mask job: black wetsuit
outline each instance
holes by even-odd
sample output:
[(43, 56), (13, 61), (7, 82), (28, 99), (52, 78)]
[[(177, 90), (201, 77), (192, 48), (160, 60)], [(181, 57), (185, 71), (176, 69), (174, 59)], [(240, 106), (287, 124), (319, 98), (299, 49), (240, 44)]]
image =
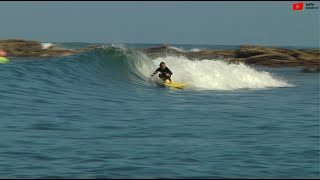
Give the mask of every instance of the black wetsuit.
[[(155, 73), (160, 72), (159, 77), (161, 79), (164, 81), (167, 79), (169, 79), (171, 82), (171, 76), (173, 74), (170, 70), (170, 69), (166, 67), (167, 68), (163, 69), (160, 67), (152, 74), (157, 74)], [(167, 73), (171, 75), (169, 76), (166, 76)]]

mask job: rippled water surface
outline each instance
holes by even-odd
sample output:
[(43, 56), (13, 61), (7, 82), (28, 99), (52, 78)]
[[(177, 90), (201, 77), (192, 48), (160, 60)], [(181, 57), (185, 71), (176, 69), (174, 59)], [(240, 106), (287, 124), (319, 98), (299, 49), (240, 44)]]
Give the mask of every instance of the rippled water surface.
[[(11, 63), (0, 65), (0, 117), (1, 121), (0, 132), (0, 176), (4, 178), (32, 177), (117, 178), (123, 177), (136, 178), (227, 178), (243, 177), (292, 178), (319, 178), (319, 74), (301, 74), (297, 68), (281, 68), (277, 69), (231, 65), (214, 62), (194, 62), (189, 60), (170, 57), (166, 59), (148, 59), (142, 55), (115, 48), (111, 48), (69, 57), (46, 59), (11, 59)], [(176, 79), (192, 85), (182, 90), (159, 87), (149, 75), (161, 60), (166, 60), (173, 70)], [(194, 67), (196, 72), (186, 79), (184, 74)], [(206, 67), (214, 68), (212, 74)], [(208, 83), (200, 81), (206, 78)]]

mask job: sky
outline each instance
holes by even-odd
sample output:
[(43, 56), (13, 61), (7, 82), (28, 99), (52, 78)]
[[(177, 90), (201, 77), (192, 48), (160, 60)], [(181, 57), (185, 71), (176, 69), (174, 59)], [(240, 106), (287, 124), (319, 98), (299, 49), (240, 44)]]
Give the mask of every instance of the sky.
[[(237, 45), (246, 44), (276, 46), (298, 46), (319, 47), (319, 28), (320, 24), (319, 9), (307, 9), (298, 12), (291, 9), (294, 2), (284, 1), (268, 1), (261, 2), (243, 1), (199, 2), (195, 1), (179, 2), (154, 2), (136, 1), (118, 2), (98, 1), (92, 2), (88, 1), (50, 2), (20, 2), (0, 1), (0, 39), (19, 38), (23, 39), (36, 40), (43, 42), (61, 42), (124, 43), (149, 43), (172, 44), (201, 44), (224, 45)], [(319, 7), (320, 1), (313, 1), (315, 7)]]

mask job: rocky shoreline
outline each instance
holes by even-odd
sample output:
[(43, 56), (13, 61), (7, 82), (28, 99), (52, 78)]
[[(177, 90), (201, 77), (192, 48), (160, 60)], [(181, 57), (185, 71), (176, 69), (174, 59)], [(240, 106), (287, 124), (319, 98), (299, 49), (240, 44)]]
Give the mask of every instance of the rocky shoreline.
[(15, 39), (9, 39), (7, 40), (0, 40), (0, 49), (2, 49), (7, 52), (9, 57), (41, 57), (45, 58), (45, 57), (66, 56), (76, 54), (87, 51), (95, 49), (97, 46), (92, 46), (83, 48), (73, 49), (67, 49), (60, 47), (54, 45), (47, 48), (43, 48), (42, 44), (40, 42), (34, 41), (23, 40)]
[[(169, 55), (184, 56), (190, 59), (223, 59), (231, 63), (235, 63), (242, 62), (246, 64), (252, 64), (273, 67), (290, 67), (305, 66), (305, 68), (302, 72), (310, 73), (311, 72), (320, 72), (320, 49), (290, 49), (260, 46), (244, 45), (238, 49), (232, 50), (221, 50), (201, 49), (198, 51), (181, 51), (178, 49), (168, 46), (164, 46), (148, 48), (140, 48), (136, 50), (144, 53), (151, 58), (162, 57)], [(6, 51), (9, 57), (43, 57), (64, 56), (76, 54), (87, 51), (93, 50), (100, 46), (91, 46), (83, 48), (73, 49), (65, 49), (54, 45), (47, 48), (43, 48), (42, 43), (35, 41), (20, 40), (14, 39), (8, 40), (0, 40), (0, 48)]]
[(186, 57), (190, 59), (216, 59), (218, 58), (225, 59), (230, 62), (242, 62), (248, 64), (252, 64), (269, 66), (274, 67), (283, 67), (306, 66), (319, 67), (320, 63), (320, 49), (297, 49), (297, 50), (281, 48), (267, 47), (262, 46), (242, 45), (239, 49), (233, 50), (215, 50), (203, 49), (199, 51), (195, 52), (191, 51), (180, 51), (169, 46), (165, 46), (152, 48), (139, 49), (143, 52), (149, 56), (154, 58), (169, 55), (181, 55)]

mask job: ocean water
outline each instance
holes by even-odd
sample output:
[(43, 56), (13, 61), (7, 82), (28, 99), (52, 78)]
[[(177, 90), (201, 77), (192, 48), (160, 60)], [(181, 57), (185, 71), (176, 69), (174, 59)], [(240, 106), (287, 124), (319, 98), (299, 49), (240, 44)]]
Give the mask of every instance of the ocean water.
[[(227, 178), (319, 178), (319, 75), (300, 73), (301, 68), (270, 68), (254, 66), (228, 64), (224, 61), (212, 59), (199, 61), (170, 56), (163, 58), (150, 59), (145, 55), (133, 50), (134, 45), (107, 45), (94, 51), (73, 56), (43, 59), (31, 58), (12, 58), (10, 63), (0, 65), (0, 177), (5, 178)], [(184, 89), (171, 89), (158, 86), (158, 78), (149, 76), (161, 61), (165, 61), (173, 72), (173, 81), (188, 83), (190, 86)], [(180, 45), (175, 48), (196, 51), (202, 47)], [(63, 44), (69, 47), (82, 46), (76, 43)]]

